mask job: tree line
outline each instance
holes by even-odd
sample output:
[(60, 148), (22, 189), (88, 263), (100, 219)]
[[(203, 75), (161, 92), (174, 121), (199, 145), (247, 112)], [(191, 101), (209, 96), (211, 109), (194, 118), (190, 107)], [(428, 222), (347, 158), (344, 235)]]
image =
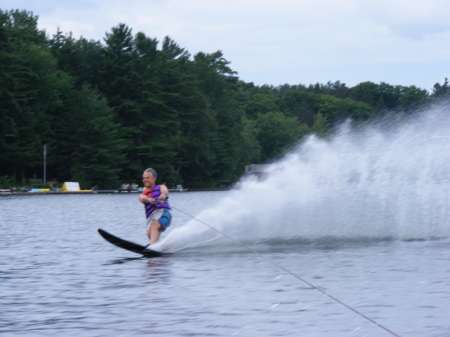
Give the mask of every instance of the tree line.
[(313, 132), (322, 137), (330, 134), (336, 125), (347, 119), (362, 123), (388, 112), (408, 112), (442, 97), (448, 97), (450, 92), (447, 78), (443, 84), (436, 83), (432, 93), (414, 86), (402, 86), (380, 83), (364, 82), (350, 88), (340, 81), (308, 85), (259, 86), (241, 81), (220, 50), (212, 53), (199, 52), (193, 56), (167, 35), (161, 42), (141, 32), (134, 34), (130, 26), (120, 23), (105, 34), (103, 41), (90, 40), (58, 31), (51, 37), (38, 28), (38, 17), (26, 10), (0, 11), (0, 188), (43, 179), (43, 149), (45, 144), (47, 180), (78, 181), (82, 187), (116, 188), (123, 182), (139, 182), (142, 171), (151, 165), (160, 173), (160, 180), (171, 186), (179, 184), (191, 188), (229, 186), (243, 174), (246, 165), (271, 161), (282, 155), (291, 146)]

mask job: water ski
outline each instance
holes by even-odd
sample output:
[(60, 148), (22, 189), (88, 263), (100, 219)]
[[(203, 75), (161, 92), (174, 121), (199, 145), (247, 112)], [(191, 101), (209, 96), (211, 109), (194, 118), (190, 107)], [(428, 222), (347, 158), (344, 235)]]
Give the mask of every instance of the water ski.
[(98, 231), (101, 236), (107, 241), (114, 245), (127, 250), (150, 258), (154, 257), (158, 257), (164, 255), (165, 253), (160, 252), (152, 250), (144, 246), (128, 241), (122, 239), (100, 228), (99, 227)]

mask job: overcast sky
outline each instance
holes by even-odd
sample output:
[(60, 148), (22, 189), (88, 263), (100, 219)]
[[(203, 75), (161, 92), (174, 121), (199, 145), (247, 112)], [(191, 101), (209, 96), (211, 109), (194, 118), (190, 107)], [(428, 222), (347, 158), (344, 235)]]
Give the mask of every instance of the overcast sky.
[(448, 0), (67, 0), (0, 0), (0, 9), (26, 9), (39, 17), (39, 28), (44, 29), (51, 37), (58, 28), (65, 33), (72, 32), (74, 36), (103, 41), (105, 34), (120, 23), (126, 23), (135, 33), (143, 32), (149, 37), (161, 40), (167, 35), (192, 55), (200, 51), (210, 53), (221, 50), (241, 80), (259, 85), (308, 84), (333, 82), (338, 80), (350, 87), (365, 81), (384, 82), (394, 85), (416, 86), (430, 91), (436, 82), (443, 84), (445, 77), (450, 77), (450, 8)]

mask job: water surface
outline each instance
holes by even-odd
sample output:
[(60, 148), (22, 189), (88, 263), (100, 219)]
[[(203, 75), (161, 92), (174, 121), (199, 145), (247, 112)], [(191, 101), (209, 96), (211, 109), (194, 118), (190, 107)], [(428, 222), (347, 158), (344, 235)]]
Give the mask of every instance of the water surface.
[[(0, 198), (0, 236), (1, 266), (0, 333), (6, 336), (135, 336), (158, 335), (199, 336), (388, 336), (392, 335), (283, 270), (233, 242), (217, 245), (199, 244), (194, 248), (179, 251), (169, 257), (146, 259), (111, 245), (96, 233), (98, 226), (122, 237), (141, 243), (145, 242), (144, 214), (135, 194), (107, 195), (82, 195), (13, 196)], [(373, 319), (401, 336), (448, 336), (450, 332), (448, 317), (450, 286), (450, 243), (447, 239), (411, 241), (391, 240), (352, 240), (311, 242), (293, 239), (284, 243), (279, 240), (246, 241), (266, 257)], [(189, 193), (172, 193), (170, 202), (178, 208), (198, 214), (215, 200), (220, 200), (230, 192), (195, 192)], [(183, 226), (188, 220), (185, 214), (174, 210), (174, 228)]]

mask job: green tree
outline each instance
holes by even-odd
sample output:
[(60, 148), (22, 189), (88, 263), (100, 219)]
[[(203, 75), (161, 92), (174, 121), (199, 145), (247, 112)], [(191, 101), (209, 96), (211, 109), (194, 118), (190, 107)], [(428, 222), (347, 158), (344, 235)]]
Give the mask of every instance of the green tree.
[(136, 140), (138, 131), (136, 126), (142, 123), (140, 102), (142, 93), (141, 84), (141, 78), (138, 73), (137, 55), (135, 51), (134, 40), (131, 29), (126, 24), (121, 24), (112, 28), (111, 33), (106, 33), (105, 44), (102, 60), (99, 73), (100, 78), (99, 83), (99, 89), (106, 97), (114, 115), (114, 119), (120, 126), (119, 133), (119, 137), (124, 139), (126, 143), (126, 147), (125, 151), (130, 167), (125, 167), (122, 173), (122, 178), (127, 178), (138, 174), (137, 170), (135, 166), (139, 159), (138, 154), (140, 153), (136, 149)]
[[(281, 102), (281, 98), (277, 91), (273, 88), (269, 86), (265, 85), (258, 87), (255, 86), (251, 83), (244, 86), (242, 91), (245, 96), (245, 112), (247, 117), (253, 119), (262, 114), (279, 109)], [(241, 88), (243, 85), (241, 83)]]
[(330, 126), (334, 126), (335, 124), (340, 122), (348, 118), (358, 121), (365, 121), (375, 116), (375, 110), (369, 105), (361, 102), (357, 102), (353, 100), (349, 99), (341, 99), (330, 96), (325, 95), (321, 95), (316, 106), (318, 114), (322, 114), (327, 120)]
[(179, 154), (181, 143), (181, 135), (182, 115), (183, 111), (190, 109), (192, 96), (192, 81), (186, 68), (189, 56), (187, 52), (168, 37), (164, 39), (160, 50), (156, 50), (156, 41), (139, 35), (139, 54), (143, 56), (140, 61), (140, 68), (142, 68), (141, 95), (139, 102), (139, 130), (137, 142), (137, 149), (142, 155), (142, 161), (162, 172), (161, 179), (169, 184), (180, 183), (179, 170), (180, 161)]
[(363, 82), (351, 88), (351, 98), (355, 100), (363, 102), (372, 106), (378, 109), (384, 109), (385, 105), (384, 98), (380, 94), (379, 85), (369, 81), (367, 82)]
[(210, 140), (216, 159), (210, 164), (213, 164), (210, 169), (210, 184), (216, 184), (220, 186), (227, 186), (233, 183), (235, 179), (243, 173), (245, 164), (242, 159), (239, 149), (243, 134), (243, 126), (242, 119), (244, 115), (244, 110), (238, 100), (240, 96), (240, 87), (236, 76), (236, 72), (229, 67), (230, 62), (224, 58), (222, 51), (217, 51), (211, 54), (199, 53), (194, 56), (194, 70), (200, 90), (204, 95), (207, 109), (210, 110), (215, 117), (218, 127), (217, 132), (211, 135)]
[(312, 126), (314, 122), (316, 110), (316, 106), (318, 102), (319, 95), (313, 94), (308, 92), (300, 91), (295, 89), (289, 91), (284, 95), (282, 101), (281, 108), (288, 115), (296, 116), (299, 123), (304, 123), (308, 125), (308, 126)]
[(9, 36), (5, 27), (8, 17), (6, 14), (0, 11), (0, 162), (2, 163), (0, 167), (0, 176), (5, 175), (10, 175), (14, 174), (14, 157), (18, 150), (17, 145), (17, 140), (16, 117), (20, 112), (20, 108), (15, 97), (16, 87), (15, 77), (19, 70), (15, 65), (15, 59)]
[(407, 111), (416, 110), (425, 104), (430, 103), (430, 98), (427, 91), (419, 88), (415, 86), (411, 86), (407, 87), (401, 87), (401, 93), (398, 104), (398, 109), (403, 111)]
[(355, 100), (363, 102), (370, 105), (381, 112), (390, 111), (407, 111), (420, 106), (428, 102), (429, 98), (426, 90), (420, 89), (415, 86), (405, 87), (407, 86), (395, 86), (382, 82), (379, 85), (371, 82), (363, 82), (352, 88), (351, 89), (351, 98)]
[(116, 27), (113, 27), (111, 33), (106, 33), (104, 52), (104, 56), (100, 71), (102, 79), (99, 90), (105, 93), (119, 120), (125, 121), (127, 116), (134, 113), (136, 108), (134, 104), (139, 96), (139, 92), (138, 88), (139, 82), (139, 77), (137, 73), (136, 55), (134, 51), (134, 41), (131, 28), (124, 24), (120, 24)]
[(49, 148), (49, 159), (54, 165), (50, 172), (64, 180), (74, 180), (80, 182), (83, 189), (98, 185), (102, 188), (115, 188), (120, 184), (119, 173), (125, 164), (124, 143), (119, 134), (119, 125), (113, 121), (113, 115), (104, 98), (90, 89), (87, 85), (83, 85), (80, 90), (74, 90), (70, 88), (64, 94), (65, 105), (54, 118), (53, 127), (54, 141)]
[(296, 144), (301, 138), (309, 132), (309, 129), (307, 125), (298, 123), (296, 117), (287, 117), (284, 113), (277, 111), (264, 114), (258, 116), (256, 120), (256, 124), (259, 130), (257, 138), (261, 147), (261, 158), (263, 162), (269, 161), (278, 157), (285, 153), (288, 148)]
[(3, 32), (8, 36), (9, 46), (14, 63), (9, 69), (11, 73), (10, 81), (12, 85), (9, 90), (9, 94), (14, 96), (15, 101), (13, 110), (9, 109), (9, 127), (13, 126), (14, 148), (7, 165), (16, 179), (20, 177), (24, 182), (27, 177), (40, 177), (42, 170), (42, 150), (45, 136), (49, 131), (49, 125), (47, 121), (47, 113), (61, 106), (58, 93), (61, 82), (61, 75), (56, 68), (56, 63), (50, 52), (46, 49), (45, 34), (37, 29), (37, 18), (27, 11), (11, 11), (5, 13), (6, 19)]
[(311, 128), (311, 131), (317, 135), (322, 137), (327, 135), (330, 129), (329, 124), (326, 117), (321, 113), (320, 112), (315, 115), (314, 122)]
[(29, 44), (43, 48), (48, 46), (45, 31), (38, 30), (38, 16), (35, 16), (32, 12), (24, 10), (16, 10), (4, 11), (0, 10), (0, 13), (5, 14), (5, 26), (8, 30), (9, 38), (16, 44), (24, 45)]
[(351, 89), (347, 87), (344, 83), (342, 83), (339, 81), (334, 82), (334, 83), (329, 81), (326, 85), (319, 83), (314, 84), (316, 85), (310, 85), (308, 88), (308, 92), (333, 96), (339, 98), (349, 98), (351, 94)]
[(262, 150), (257, 138), (259, 130), (256, 125), (256, 121), (251, 120), (244, 116), (242, 120), (241, 143), (239, 147), (239, 158), (243, 165), (248, 165), (252, 163), (257, 163), (261, 162), (261, 152)]
[(65, 34), (58, 30), (56, 34), (49, 40), (50, 50), (56, 58), (58, 62), (58, 69), (63, 71), (72, 76), (76, 79), (77, 86), (81, 87), (82, 84), (87, 83), (94, 88), (98, 88), (100, 83), (100, 72), (103, 54), (103, 47), (100, 42), (81, 38), (75, 40), (71, 34)]
[(433, 90), (432, 97), (436, 99), (448, 98), (450, 95), (450, 87), (449, 83), (448, 78), (445, 78), (444, 82), (442, 85), (438, 83), (435, 84), (433, 88)]

